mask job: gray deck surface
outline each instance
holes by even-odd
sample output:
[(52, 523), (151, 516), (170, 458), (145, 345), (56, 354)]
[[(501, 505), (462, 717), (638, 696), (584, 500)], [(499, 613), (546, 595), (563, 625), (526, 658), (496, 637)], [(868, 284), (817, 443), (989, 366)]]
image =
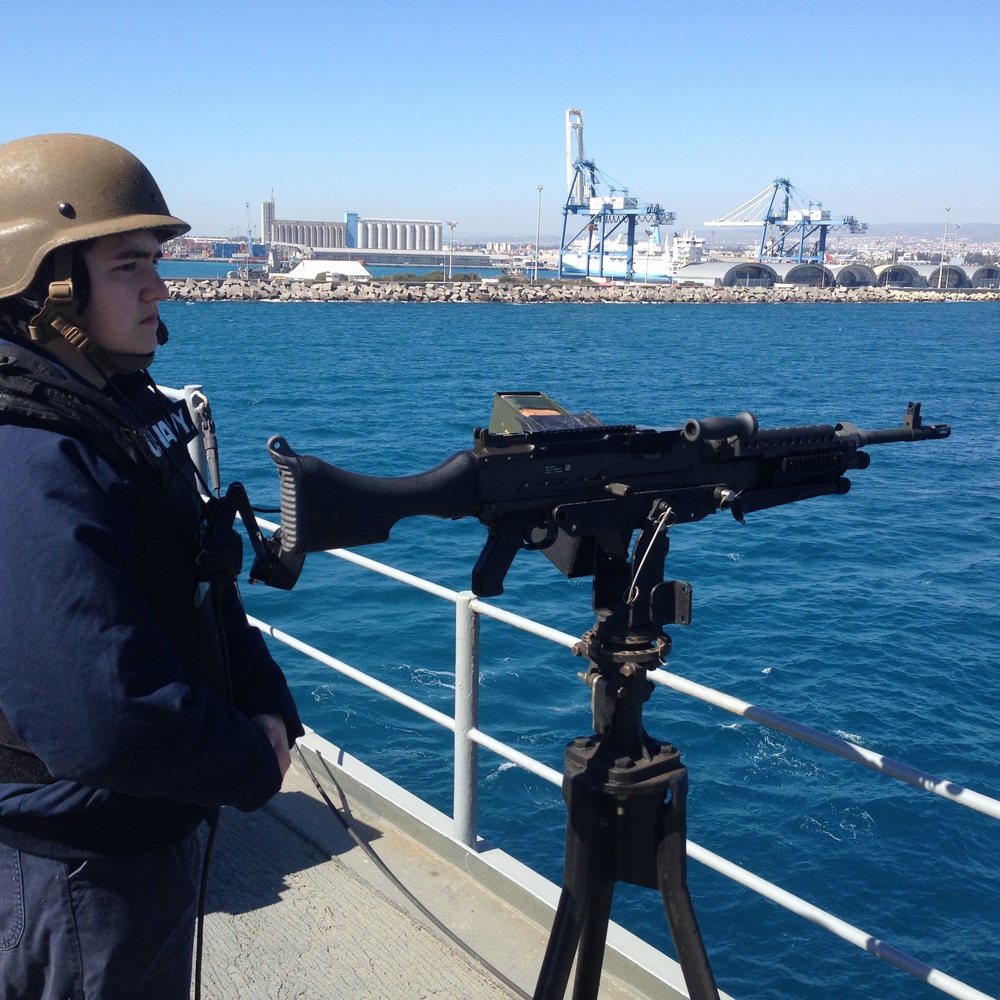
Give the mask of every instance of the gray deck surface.
[[(212, 862), (206, 922), (201, 996), (203, 1000), (307, 998), (357, 1000), (504, 998), (517, 996), (457, 948), (414, 907), (350, 838), (296, 763), (286, 777), (284, 789), (266, 809), (250, 815), (224, 810)], [(355, 827), (406, 887), (445, 924), (530, 995), (533, 991), (548, 933), (437, 856), (359, 808), (350, 807)], [(642, 997), (606, 975), (600, 997), (615, 1000)]]

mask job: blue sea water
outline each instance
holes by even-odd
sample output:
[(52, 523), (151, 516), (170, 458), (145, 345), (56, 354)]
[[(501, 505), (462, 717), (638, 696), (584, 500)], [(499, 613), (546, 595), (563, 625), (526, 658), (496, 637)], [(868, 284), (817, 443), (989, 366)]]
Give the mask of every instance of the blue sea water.
[[(164, 304), (171, 337), (153, 371), (163, 384), (204, 383), (217, 419), (225, 480), (243, 480), (257, 505), (276, 506), (278, 482), (263, 445), (280, 432), (294, 448), (355, 471), (397, 476), (423, 470), (472, 443), (472, 428), (487, 421), (494, 391), (540, 389), (574, 412), (589, 409), (605, 421), (673, 427), (686, 419), (751, 409), (764, 426), (849, 420), (864, 428), (898, 426), (908, 400), (923, 401), (925, 420), (953, 425), (947, 441), (872, 447), (872, 467), (852, 474), (852, 492), (749, 515), (745, 527), (724, 514), (672, 530), (667, 575), (693, 583), (694, 611), (691, 627), (674, 629), (670, 670), (990, 795), (1000, 795), (1000, 675), (995, 648), (1000, 627), (1000, 306), (990, 304), (570, 305), (244, 303)], [(687, 831), (691, 839), (986, 992), (1000, 990), (999, 823), (660, 688), (644, 711), (647, 730), (680, 746), (691, 776)], [(449, 712), (453, 690), (452, 606), (324, 557), (311, 556), (294, 592), (244, 587), (249, 611)], [(688, 882), (719, 986), (742, 1000), (925, 998), (940, 994), (695, 863)], [(483, 624), (481, 728), (561, 769), (565, 741), (590, 731), (589, 694), (576, 676), (581, 664), (565, 651), (487, 621)], [(283, 648), (276, 648), (309, 726), (450, 811), (450, 736)], [(482, 752), (481, 833), (560, 883), (565, 814), (558, 790)], [(398, 524), (389, 542), (361, 550), (369, 556), (462, 590), (486, 533), (476, 522), (417, 518)], [(567, 581), (538, 553), (519, 554), (498, 603), (576, 635), (592, 625), (589, 580)], [(619, 886), (613, 917), (668, 951), (670, 944), (659, 898), (647, 890)]]

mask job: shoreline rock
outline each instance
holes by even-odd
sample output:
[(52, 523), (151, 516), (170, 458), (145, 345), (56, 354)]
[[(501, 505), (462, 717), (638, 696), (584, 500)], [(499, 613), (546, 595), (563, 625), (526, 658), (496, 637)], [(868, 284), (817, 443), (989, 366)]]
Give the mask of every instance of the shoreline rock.
[(521, 282), (444, 282), (410, 283), (383, 281), (364, 283), (350, 281), (332, 282), (291, 282), (279, 279), (266, 280), (166, 278), (170, 300), (183, 301), (456, 302), (496, 302), (512, 304), (577, 303), (655, 304), (827, 302), (831, 303), (1000, 301), (1000, 289), (953, 289), (856, 287), (819, 288), (804, 286), (775, 288), (717, 287), (677, 284), (641, 284), (549, 283), (533, 285)]

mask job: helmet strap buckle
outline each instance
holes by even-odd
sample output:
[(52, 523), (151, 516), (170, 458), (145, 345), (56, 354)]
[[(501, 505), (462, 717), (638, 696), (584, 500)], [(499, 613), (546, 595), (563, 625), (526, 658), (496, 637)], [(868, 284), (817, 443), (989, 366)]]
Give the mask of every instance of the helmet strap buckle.
[(73, 304), (74, 294), (72, 278), (64, 280), (55, 280), (50, 282), (48, 290), (48, 298), (54, 303), (61, 306)]
[(41, 345), (49, 342), (57, 336), (62, 336), (77, 350), (86, 353), (94, 347), (85, 332), (85, 324), (78, 311), (78, 301), (75, 294), (72, 281), (73, 245), (65, 245), (55, 249), (53, 265), (53, 280), (49, 283), (47, 296), (38, 313), (29, 321), (30, 338)]

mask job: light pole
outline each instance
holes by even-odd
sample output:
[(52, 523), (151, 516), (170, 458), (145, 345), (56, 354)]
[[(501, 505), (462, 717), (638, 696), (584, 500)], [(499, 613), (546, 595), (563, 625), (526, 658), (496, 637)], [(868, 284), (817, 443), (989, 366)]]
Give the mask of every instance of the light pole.
[(645, 270), (644, 283), (648, 283), (648, 271), (650, 247), (650, 240), (652, 233), (652, 229), (646, 229), (645, 232), (646, 237), (645, 258)]
[(536, 188), (538, 192), (537, 210), (536, 217), (536, 233), (534, 249), (534, 258), (533, 283), (537, 282), (540, 230), (541, 194), (544, 186), (537, 183)]
[(454, 236), (454, 230), (457, 225), (457, 221), (448, 221), (447, 224), (450, 228), (450, 249), (449, 256), (448, 279), (450, 281), (452, 277), (453, 269)]
[(946, 220), (944, 228), (940, 266), (939, 267), (939, 281), (938, 288), (942, 289), (943, 276), (945, 261), (945, 254), (948, 226), (951, 208), (950, 206), (946, 206)]

